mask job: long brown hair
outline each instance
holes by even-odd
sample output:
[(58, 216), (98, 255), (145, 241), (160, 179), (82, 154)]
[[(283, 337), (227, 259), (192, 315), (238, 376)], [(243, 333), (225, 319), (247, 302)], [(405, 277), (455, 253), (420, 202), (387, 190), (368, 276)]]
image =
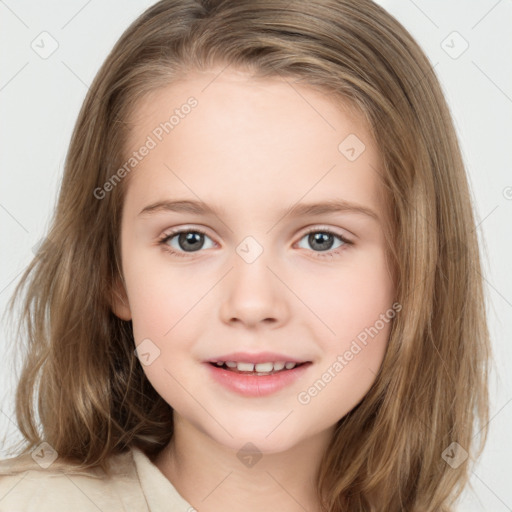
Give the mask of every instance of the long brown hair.
[[(16, 414), (26, 453), (45, 440), (63, 457), (85, 467), (104, 466), (109, 456), (137, 446), (150, 456), (159, 452), (173, 436), (172, 408), (153, 390), (134, 354), (132, 325), (114, 316), (111, 306), (115, 285), (121, 278), (119, 244), (120, 221), (126, 178), (100, 199), (97, 193), (126, 160), (126, 142), (134, 106), (146, 93), (186, 76), (187, 71), (222, 64), (249, 71), (255, 77), (281, 77), (328, 92), (334, 100), (356, 108), (366, 120), (383, 158), (382, 179), (390, 198), (397, 297), (403, 311), (394, 320), (385, 358), (372, 388), (361, 402), (339, 421), (329, 449), (325, 453), (317, 481), (318, 495), (326, 511), (448, 511), (468, 481), (469, 466), (481, 453), (487, 436), (489, 344), (475, 225), (465, 171), (450, 113), (431, 64), (405, 28), (383, 9), (369, 0), (236, 0), (163, 0), (145, 11), (122, 35), (96, 76), (85, 99), (72, 136), (56, 210), (48, 235), (23, 275), (10, 301), (10, 312), (24, 291), (17, 341), (26, 340), (26, 355), (16, 394)], [(460, 464), (448, 464), (455, 452)], [(477, 432), (481, 443), (474, 447)]]

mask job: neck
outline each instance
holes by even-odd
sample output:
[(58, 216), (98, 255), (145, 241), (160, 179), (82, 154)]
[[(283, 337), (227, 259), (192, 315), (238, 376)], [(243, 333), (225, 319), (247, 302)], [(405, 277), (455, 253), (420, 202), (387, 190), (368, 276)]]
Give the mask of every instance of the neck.
[(332, 430), (324, 431), (283, 452), (267, 453), (234, 450), (222, 445), (175, 414), (174, 434), (171, 442), (155, 458), (154, 463), (173, 485), (181, 496), (193, 506), (202, 512), (217, 512), (223, 510), (243, 510), (247, 512), (254, 512), (264, 510), (279, 510), (283, 512), (319, 512), (321, 508), (316, 489), (315, 480), (322, 456), (332, 436)]

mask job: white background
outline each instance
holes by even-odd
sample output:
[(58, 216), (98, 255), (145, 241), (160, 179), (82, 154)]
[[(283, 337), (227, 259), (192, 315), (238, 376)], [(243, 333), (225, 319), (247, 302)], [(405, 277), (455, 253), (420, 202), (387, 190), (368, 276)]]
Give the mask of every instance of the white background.
[[(512, 511), (512, 489), (510, 483), (510, 461), (512, 450), (509, 434), (512, 423), (512, 378), (506, 370), (512, 363), (512, 276), (506, 264), (512, 260), (511, 228), (512, 208), (511, 136), (512, 132), (512, 2), (508, 0), (451, 1), (403, 0), (379, 0), (380, 4), (395, 16), (414, 36), (426, 52), (441, 82), (456, 124), (473, 193), (484, 260), (489, 319), (496, 364), (491, 380), (492, 406), (489, 442), (470, 479), (475, 490), (465, 492), (458, 511)], [(71, 131), (88, 86), (114, 43), (129, 24), (154, 1), (141, 0), (101, 2), (97, 0), (49, 1), (0, 0), (0, 118), (2, 122), (1, 143), (0, 230), (0, 314), (20, 274), (33, 256), (32, 249), (45, 234), (56, 199)], [(13, 405), (14, 379), (12, 353), (13, 341), (2, 324), (0, 334), (0, 439), (8, 442), (17, 439)], [(44, 60), (30, 47), (45, 30), (59, 43), (56, 51)], [(0, 444), (0, 458), (6, 456), (5, 444)], [(467, 45), (467, 51), (454, 58)]]

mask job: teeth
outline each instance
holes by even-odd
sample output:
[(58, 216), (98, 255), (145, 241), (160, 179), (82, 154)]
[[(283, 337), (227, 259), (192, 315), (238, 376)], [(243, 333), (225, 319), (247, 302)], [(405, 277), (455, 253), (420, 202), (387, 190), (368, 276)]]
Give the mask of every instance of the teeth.
[(298, 364), (294, 362), (279, 362), (251, 363), (228, 361), (224, 362), (222, 361), (218, 361), (214, 363), (218, 366), (222, 366), (225, 364), (228, 368), (235, 369), (241, 372), (246, 372), (269, 373), (273, 371), (279, 371), (285, 368), (289, 370), (295, 367)]
[(238, 370), (241, 371), (253, 372), (254, 370), (254, 366), (256, 366), (252, 363), (246, 363), (238, 362), (236, 365)]
[(255, 371), (258, 372), (269, 372), (273, 371), (273, 363), (269, 362), (267, 363), (259, 363), (255, 365)]

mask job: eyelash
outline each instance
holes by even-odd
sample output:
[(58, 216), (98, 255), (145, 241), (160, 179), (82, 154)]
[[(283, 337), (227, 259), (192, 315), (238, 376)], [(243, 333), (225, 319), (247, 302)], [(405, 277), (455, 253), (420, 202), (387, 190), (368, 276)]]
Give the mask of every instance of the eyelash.
[[(342, 241), (343, 245), (334, 250), (324, 251), (323, 252), (313, 251), (316, 255), (315, 257), (321, 258), (338, 256), (345, 246), (353, 245), (353, 243), (342, 235), (336, 233), (329, 229), (325, 228), (313, 227), (301, 236), (300, 240), (311, 233), (323, 233), (332, 235)], [(198, 233), (210, 237), (205, 231), (200, 228), (194, 228), (192, 229), (184, 229), (173, 231), (169, 233), (165, 233), (158, 241), (158, 244), (163, 246), (164, 250), (174, 256), (181, 257), (187, 257), (190, 255), (194, 254), (194, 252), (189, 253), (176, 251), (170, 248), (167, 242), (176, 236), (182, 233)]]

